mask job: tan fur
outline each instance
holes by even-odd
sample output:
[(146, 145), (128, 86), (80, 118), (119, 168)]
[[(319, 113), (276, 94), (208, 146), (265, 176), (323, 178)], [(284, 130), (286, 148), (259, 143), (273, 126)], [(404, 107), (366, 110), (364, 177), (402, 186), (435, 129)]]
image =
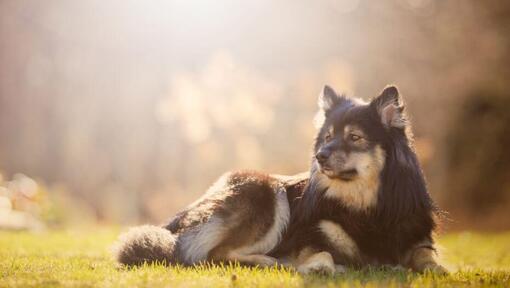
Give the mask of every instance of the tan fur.
[(341, 226), (331, 221), (327, 220), (322, 220), (319, 224), (319, 229), (325, 234), (328, 239), (334, 246), (338, 251), (349, 257), (355, 261), (360, 259), (360, 253), (357, 245), (351, 237), (343, 230)]
[(319, 185), (325, 187), (329, 187), (325, 195), (327, 197), (339, 199), (345, 204), (355, 209), (362, 210), (375, 206), (377, 202), (377, 194), (380, 182), (379, 175), (384, 166), (385, 158), (385, 153), (381, 147), (376, 146), (374, 152), (354, 153), (350, 156), (346, 166), (355, 167), (360, 175), (351, 181), (346, 181), (331, 179), (322, 173), (318, 173)]
[(310, 247), (306, 247), (302, 249), (294, 260), (293, 263), (295, 266), (298, 266), (302, 264), (309, 258), (314, 254), (318, 252)]

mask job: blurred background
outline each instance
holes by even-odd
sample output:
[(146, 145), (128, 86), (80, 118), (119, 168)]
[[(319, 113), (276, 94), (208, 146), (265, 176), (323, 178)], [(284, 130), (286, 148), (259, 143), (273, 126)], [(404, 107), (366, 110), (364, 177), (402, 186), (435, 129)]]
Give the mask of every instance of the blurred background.
[(443, 226), (445, 230), (466, 229), (499, 230), (510, 228), (510, 80), (510, 2), (503, 0), (384, 0), (326, 0), (310, 1), (270, 0), (70, 1), (0, 0), (0, 227), (18, 229), (98, 223), (128, 224), (163, 221), (201, 195), (215, 179), (228, 170), (246, 168), (282, 174), (292, 174), (308, 170), (315, 129), (312, 122), (318, 94), (325, 83), (340, 91), (366, 99), (375, 96), (387, 83), (399, 85), (412, 120), (418, 154), (423, 164), (431, 192), (439, 205), (450, 213)]

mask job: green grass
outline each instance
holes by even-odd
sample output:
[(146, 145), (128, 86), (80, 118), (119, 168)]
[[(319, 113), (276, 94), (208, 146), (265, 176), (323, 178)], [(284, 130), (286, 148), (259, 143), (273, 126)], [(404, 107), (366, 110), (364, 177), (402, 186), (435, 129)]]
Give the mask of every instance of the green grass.
[(308, 276), (304, 277), (289, 270), (273, 268), (267, 269), (245, 268), (237, 266), (184, 268), (180, 267), (169, 268), (164, 266), (152, 265), (133, 269), (119, 268), (110, 257), (108, 249), (119, 233), (119, 229), (101, 228), (72, 231), (54, 231), (39, 233), (17, 232), (0, 232), (0, 287), (27, 287), (34, 286), (43, 287), (66, 286), (95, 287), (131, 287), (135, 286), (148, 287), (329, 287), (401, 287), (454, 287), (470, 285), (480, 287), (510, 287), (510, 233), (492, 234), (463, 233), (446, 235), (439, 240), (444, 249), (444, 263), (454, 272), (447, 276), (442, 276), (431, 274), (420, 274), (376, 269), (359, 271), (350, 270), (345, 274), (332, 277), (318, 276)]

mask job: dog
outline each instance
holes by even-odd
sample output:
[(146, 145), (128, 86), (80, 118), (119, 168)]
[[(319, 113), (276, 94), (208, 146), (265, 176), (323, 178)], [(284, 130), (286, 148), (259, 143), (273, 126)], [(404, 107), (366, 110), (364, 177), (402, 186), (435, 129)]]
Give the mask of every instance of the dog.
[(437, 210), (428, 193), (423, 175), (412, 145), (410, 126), (406, 118), (403, 103), (396, 87), (390, 85), (369, 103), (337, 94), (331, 87), (325, 86), (320, 95), (317, 122), (320, 129), (313, 148), (315, 153), (310, 171), (292, 176), (274, 175), (251, 171), (226, 172), (203, 196), (174, 217), (166, 226), (148, 225), (132, 228), (120, 237), (114, 249), (116, 259), (124, 265), (139, 265), (146, 262), (156, 262), (189, 266), (206, 262), (237, 262), (242, 264), (266, 267), (280, 264), (293, 267), (302, 273), (332, 273), (345, 271), (345, 266), (384, 265), (402, 266), (418, 271), (430, 270), (445, 272), (444, 268), (436, 263), (433, 233), (436, 227), (434, 216)]
[(429, 195), (424, 177), (412, 144), (412, 132), (399, 91), (395, 86), (388, 86), (369, 103), (339, 95), (330, 87), (326, 86), (320, 97), (318, 119), (319, 132), (314, 145), (315, 154), (308, 183), (299, 198), (292, 200), (290, 225), (285, 237), (273, 255), (282, 256), (293, 254), (302, 272), (316, 271), (328, 273), (345, 270), (345, 266), (387, 265), (403, 267), (417, 271), (430, 270), (446, 274), (446, 269), (435, 262), (436, 250), (433, 239), (433, 233), (436, 228), (435, 218), (439, 211)]

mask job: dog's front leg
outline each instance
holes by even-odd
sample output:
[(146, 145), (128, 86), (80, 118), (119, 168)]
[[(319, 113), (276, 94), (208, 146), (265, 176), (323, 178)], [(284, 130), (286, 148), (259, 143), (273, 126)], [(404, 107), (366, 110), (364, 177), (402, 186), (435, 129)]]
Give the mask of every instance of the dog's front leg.
[(406, 266), (412, 269), (417, 272), (431, 271), (432, 272), (442, 274), (447, 274), (448, 270), (439, 264), (438, 264), (436, 259), (437, 253), (435, 248), (430, 241), (426, 241), (417, 245), (411, 249), (408, 253), (407, 258), (405, 262)]
[(326, 251), (319, 251), (310, 247), (306, 247), (300, 251), (297, 257), (294, 261), (294, 265), (299, 273), (305, 274), (309, 274), (313, 273), (329, 275), (336, 273), (341, 273), (345, 272), (345, 267), (341, 265), (335, 265), (332, 255)]

